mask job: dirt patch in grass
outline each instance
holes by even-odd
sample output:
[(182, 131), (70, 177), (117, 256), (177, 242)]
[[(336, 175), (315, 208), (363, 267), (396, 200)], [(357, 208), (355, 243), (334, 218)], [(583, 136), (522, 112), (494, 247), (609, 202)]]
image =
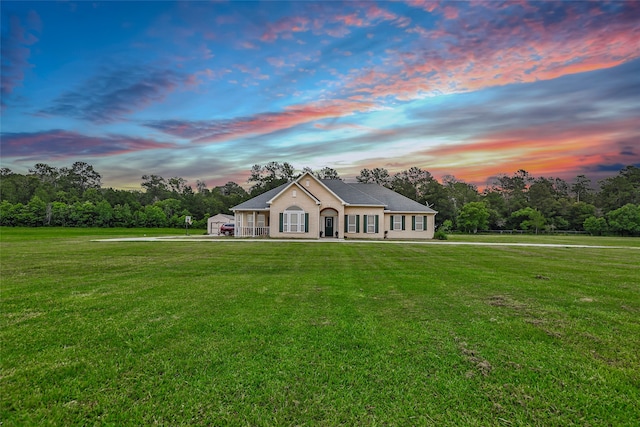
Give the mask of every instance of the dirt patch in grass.
[(527, 308), (526, 304), (521, 303), (513, 299), (507, 295), (496, 295), (488, 297), (487, 303), (492, 306), (501, 307), (505, 307), (517, 310), (524, 310)]
[(555, 326), (553, 320), (550, 325), (549, 319), (542, 313), (537, 312), (527, 304), (517, 301), (506, 295), (495, 295), (489, 297), (487, 300), (487, 304), (497, 307), (503, 307), (511, 309), (524, 316), (524, 322), (525, 322), (541, 329), (547, 335), (554, 338), (561, 338), (562, 334), (549, 328), (549, 326)]
[(468, 371), (465, 375), (468, 379), (474, 376), (476, 372), (484, 376), (489, 376), (493, 368), (489, 361), (481, 357), (476, 350), (470, 349), (465, 341), (458, 342), (459, 349), (467, 361), (473, 365), (476, 371)]

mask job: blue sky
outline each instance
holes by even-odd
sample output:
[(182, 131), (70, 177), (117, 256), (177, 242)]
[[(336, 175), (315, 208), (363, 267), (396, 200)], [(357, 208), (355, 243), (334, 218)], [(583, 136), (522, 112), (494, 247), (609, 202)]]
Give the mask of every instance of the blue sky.
[(107, 187), (139, 189), (142, 174), (183, 177), (191, 184), (200, 179), (211, 187), (233, 181), (245, 186), (252, 165), (287, 161), (298, 169), (334, 167), (343, 178), (352, 179), (364, 168), (384, 167), (393, 173), (417, 166), (440, 178), (447, 174), (482, 187), (490, 177), (525, 169), (533, 175), (572, 179), (581, 173), (597, 180), (627, 165), (640, 163), (640, 2), (415, 1), (397, 2), (2, 2), (2, 138), (0, 152), (2, 166), (23, 174), (37, 162), (63, 167), (79, 160), (94, 165)]

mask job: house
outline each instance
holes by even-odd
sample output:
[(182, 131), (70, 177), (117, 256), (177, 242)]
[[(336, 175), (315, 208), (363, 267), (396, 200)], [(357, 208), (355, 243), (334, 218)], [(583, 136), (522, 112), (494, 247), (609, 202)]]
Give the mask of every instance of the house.
[(436, 211), (391, 190), (376, 184), (346, 183), (341, 180), (320, 180), (310, 173), (306, 173), (294, 181), (282, 185), (244, 202), (232, 208), (235, 216), (235, 237), (269, 236), (277, 238), (314, 238), (431, 239), (434, 234), (434, 222)]
[(222, 214), (220, 213), (208, 218), (207, 223), (207, 234), (212, 235), (219, 235), (220, 225), (227, 223), (236, 223), (233, 215)]

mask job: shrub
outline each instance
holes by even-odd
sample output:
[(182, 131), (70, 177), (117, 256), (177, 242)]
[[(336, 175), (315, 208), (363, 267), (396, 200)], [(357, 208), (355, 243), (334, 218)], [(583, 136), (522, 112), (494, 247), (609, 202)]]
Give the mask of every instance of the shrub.
[(446, 240), (448, 239), (447, 235), (444, 231), (440, 230), (439, 230), (434, 233), (434, 238), (438, 240)]

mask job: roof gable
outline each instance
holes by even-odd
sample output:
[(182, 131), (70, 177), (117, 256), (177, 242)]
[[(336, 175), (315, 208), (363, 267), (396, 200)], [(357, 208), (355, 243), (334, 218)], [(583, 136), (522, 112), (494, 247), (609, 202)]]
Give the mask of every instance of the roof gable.
[(322, 203), (321, 202), (317, 197), (312, 194), (301, 185), (300, 185), (298, 181), (292, 181), (273, 197), (269, 200), (266, 202), (269, 206), (276, 199), (286, 192), (289, 188), (294, 187), (296, 187), (301, 190), (318, 204)]

